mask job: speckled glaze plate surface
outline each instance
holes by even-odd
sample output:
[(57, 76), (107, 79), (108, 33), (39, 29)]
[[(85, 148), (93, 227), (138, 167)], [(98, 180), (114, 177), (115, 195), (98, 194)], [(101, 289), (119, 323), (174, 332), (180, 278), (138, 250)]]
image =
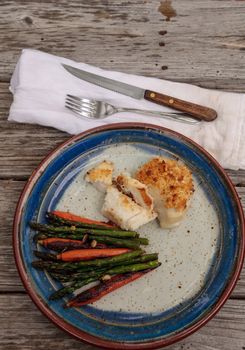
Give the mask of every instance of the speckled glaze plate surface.
[[(116, 124), (94, 129), (74, 137), (59, 147), (44, 160), (30, 178), (22, 194), (17, 207), (14, 224), (14, 249), (17, 266), (24, 285), (33, 300), (43, 313), (64, 330), (80, 339), (101, 347), (117, 349), (142, 349), (163, 347), (177, 341), (190, 334), (204, 324), (218, 311), (233, 289), (240, 272), (244, 256), (244, 221), (240, 202), (230, 181), (223, 170), (213, 158), (193, 142), (181, 135), (166, 129), (151, 125), (126, 123)], [(159, 252), (159, 259), (162, 265), (142, 278), (110, 294), (91, 305), (78, 308), (63, 309), (64, 300), (51, 302), (47, 299), (50, 294), (61, 286), (46, 273), (33, 269), (31, 263), (35, 258), (32, 251), (37, 248), (33, 242), (34, 231), (29, 228), (28, 222), (34, 219), (44, 223), (46, 210), (58, 209), (101, 220), (100, 210), (104, 196), (84, 181), (84, 173), (97, 163), (105, 159), (114, 161), (116, 172), (125, 171), (133, 174), (139, 166), (155, 155), (161, 155), (183, 161), (192, 171), (195, 185), (195, 190), (188, 213), (179, 227), (169, 230), (161, 229), (155, 221), (139, 229), (141, 235), (149, 238), (151, 244), (146, 248), (146, 252)]]

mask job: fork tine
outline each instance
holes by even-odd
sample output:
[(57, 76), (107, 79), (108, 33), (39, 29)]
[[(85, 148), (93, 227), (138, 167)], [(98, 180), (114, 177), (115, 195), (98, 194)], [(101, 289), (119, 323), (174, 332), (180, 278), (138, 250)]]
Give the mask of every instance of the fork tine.
[(94, 113), (93, 111), (86, 109), (77, 108), (77, 107), (67, 104), (65, 106), (70, 109), (74, 111), (74, 112), (78, 112), (82, 114), (86, 114), (86, 116), (93, 117)]
[[(81, 104), (77, 103), (76, 102), (76, 101), (66, 99), (65, 104), (67, 104), (77, 107), (77, 108), (81, 108)], [(86, 106), (88, 106), (87, 104)]]
[(93, 116), (92, 118), (90, 113), (82, 112), (80, 111), (82, 110), (78, 110), (71, 107), (67, 105), (66, 104), (66, 108), (67, 108), (72, 111), (75, 115), (79, 115), (85, 118), (93, 119)]
[(66, 96), (71, 98), (72, 99), (79, 100), (81, 99), (77, 96), (69, 94), (68, 94)]
[(88, 99), (86, 98), (79, 98), (79, 97), (67, 94), (66, 96), (66, 100), (72, 101), (78, 104), (87, 104), (96, 106), (97, 105), (97, 101)]
[(87, 108), (91, 110), (96, 110), (97, 106), (96, 105), (92, 105), (88, 103), (78, 103), (75, 101), (68, 99), (66, 99), (65, 103), (66, 103), (70, 104), (79, 108), (83, 108), (83, 107)]
[(80, 105), (82, 102), (81, 101), (74, 98), (68, 97), (66, 97), (66, 101), (69, 101), (73, 103), (73, 104)]
[(65, 107), (67, 107), (71, 109), (73, 109), (77, 111), (81, 111), (80, 107), (78, 107), (72, 104), (66, 102), (65, 105)]
[(69, 98), (66, 98), (66, 102), (71, 103), (74, 105), (81, 107), (79, 106), (85, 106), (91, 108), (95, 108), (97, 107), (97, 103), (91, 103), (87, 100), (84, 101), (80, 100), (82, 101), (75, 100), (71, 98), (67, 97)]
[(69, 103), (75, 106), (79, 107), (83, 107), (83, 106), (93, 110), (97, 108), (97, 103), (92, 103), (85, 101), (81, 101), (75, 100), (71, 98), (66, 98), (66, 103)]
[(96, 109), (90, 106), (84, 105), (77, 105), (72, 102), (68, 101), (67, 102), (66, 100), (65, 105), (75, 109), (79, 111), (84, 111), (88, 113), (93, 113), (93, 115), (96, 111)]

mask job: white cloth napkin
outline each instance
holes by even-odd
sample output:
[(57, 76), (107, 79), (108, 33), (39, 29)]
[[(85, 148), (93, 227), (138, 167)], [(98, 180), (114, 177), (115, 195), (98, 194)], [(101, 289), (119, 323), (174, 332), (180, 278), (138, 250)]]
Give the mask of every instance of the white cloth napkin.
[[(108, 71), (89, 65), (75, 62), (71, 60), (31, 49), (24, 49), (22, 52), (11, 79), (10, 90), (15, 96), (9, 112), (9, 121), (32, 123), (53, 127), (67, 132), (71, 134), (76, 134), (93, 127), (112, 123), (125, 122), (142, 122), (154, 124), (166, 127), (188, 136), (202, 146), (216, 158), (223, 167), (234, 169), (245, 168), (245, 94), (232, 93), (203, 89), (196, 86), (141, 76), (131, 75), (113, 71)], [(117, 106), (164, 111), (170, 110), (144, 100), (137, 100), (105, 89), (79, 79), (73, 76), (64, 69), (60, 63), (64, 63), (94, 73), (143, 88), (150, 89), (189, 101), (214, 108), (218, 113), (218, 118), (212, 122), (202, 122), (196, 125), (185, 124), (159, 117), (152, 117), (131, 113), (119, 113), (105, 119), (97, 120), (80, 119), (64, 107), (66, 93), (106, 101)]]

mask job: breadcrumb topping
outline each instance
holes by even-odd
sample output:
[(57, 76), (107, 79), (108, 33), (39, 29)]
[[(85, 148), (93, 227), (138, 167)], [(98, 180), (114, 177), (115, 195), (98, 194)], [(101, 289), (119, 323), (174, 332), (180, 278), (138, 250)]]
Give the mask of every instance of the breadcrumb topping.
[(194, 191), (194, 186), (191, 172), (189, 168), (183, 164), (178, 161), (172, 159), (168, 159), (161, 157), (156, 157), (151, 160), (140, 168), (135, 175), (136, 179), (148, 186), (153, 187), (159, 191), (159, 195), (164, 199), (166, 208), (173, 208), (179, 211), (183, 210), (187, 207), (187, 203), (191, 196)]
[(103, 181), (105, 184), (110, 185), (111, 185), (112, 181), (113, 165), (114, 164), (105, 160), (104, 161), (100, 163), (97, 167), (93, 168), (87, 172), (86, 179), (87, 181), (92, 182)]

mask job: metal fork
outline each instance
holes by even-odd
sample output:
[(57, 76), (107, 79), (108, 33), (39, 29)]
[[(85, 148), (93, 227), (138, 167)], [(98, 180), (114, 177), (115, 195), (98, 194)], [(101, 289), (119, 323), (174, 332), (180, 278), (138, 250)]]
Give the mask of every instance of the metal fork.
[(201, 122), (183, 113), (173, 112), (163, 112), (144, 110), (129, 108), (116, 107), (108, 103), (102, 101), (98, 101), (86, 98), (79, 97), (72, 95), (68, 94), (66, 97), (65, 106), (76, 114), (82, 117), (92, 119), (102, 119), (110, 116), (116, 113), (123, 112), (130, 112), (142, 114), (152, 116), (161, 116), (165, 118), (185, 123), (192, 124), (196, 124)]

